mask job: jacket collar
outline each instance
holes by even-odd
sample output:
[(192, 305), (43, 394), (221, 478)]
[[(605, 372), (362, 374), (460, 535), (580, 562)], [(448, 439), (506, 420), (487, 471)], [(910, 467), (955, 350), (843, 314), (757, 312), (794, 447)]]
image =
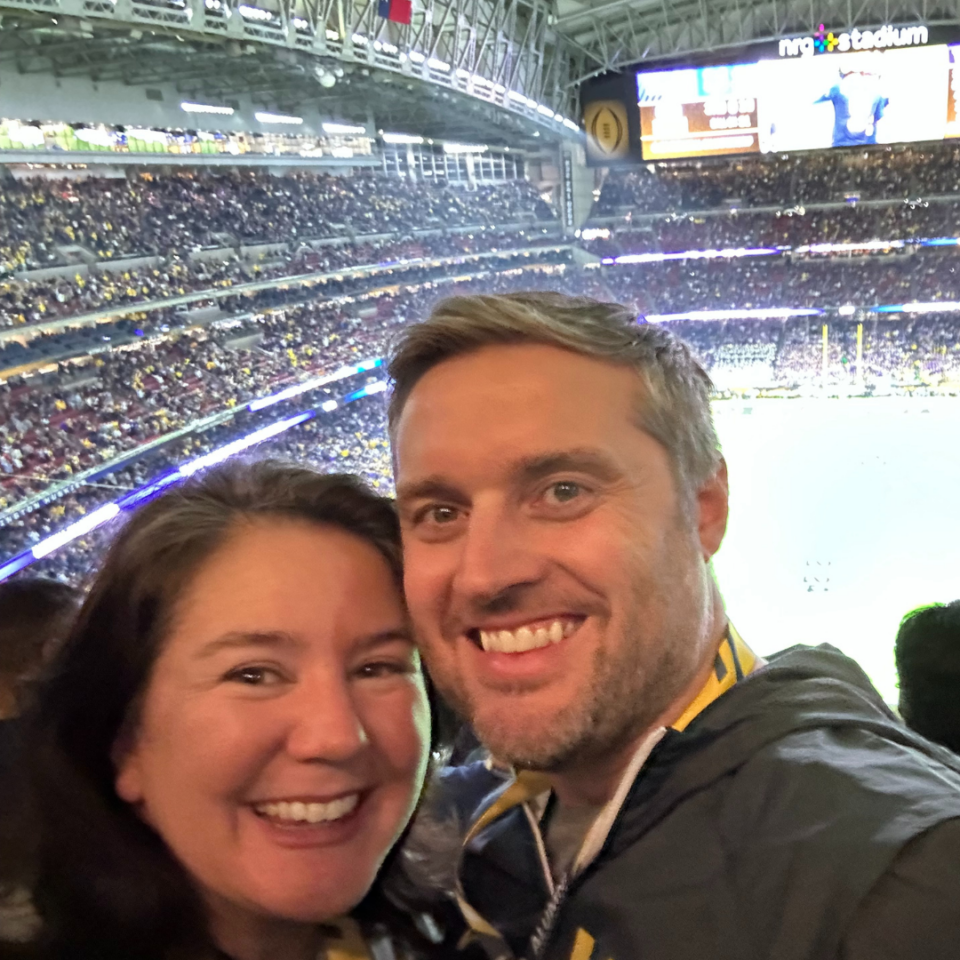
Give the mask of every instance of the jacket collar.
[[(519, 771), (511, 783), (474, 823), (464, 839), (464, 847), (470, 845), (490, 824), (517, 807), (523, 807), (540, 852), (546, 885), (552, 895), (554, 886), (538, 824), (551, 790), (548, 775), (532, 771)], [(763, 663), (745, 643), (732, 624), (728, 623), (714, 660), (714, 668), (703, 687), (671, 728), (680, 733), (711, 704)], [(601, 852), (637, 777), (653, 750), (667, 732), (663, 726), (651, 731), (636, 749), (612, 797), (603, 808), (588, 832), (573, 865), (571, 877), (581, 873)], [(498, 936), (497, 931), (469, 904), (461, 887), (457, 892), (460, 907), (472, 931), (485, 937)]]

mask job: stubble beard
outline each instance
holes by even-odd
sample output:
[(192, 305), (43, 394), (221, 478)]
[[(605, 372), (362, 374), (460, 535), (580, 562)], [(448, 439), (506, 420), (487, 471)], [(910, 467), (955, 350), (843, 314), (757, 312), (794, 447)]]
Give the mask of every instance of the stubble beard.
[[(515, 716), (482, 711), (463, 687), (454, 693), (454, 706), (462, 715), (471, 718), (475, 732), (496, 759), (519, 768), (554, 773), (566, 772), (603, 761), (630, 746), (644, 734), (688, 685), (697, 668), (697, 637), (701, 626), (690, 584), (692, 570), (686, 544), (688, 530), (676, 529), (677, 540), (654, 577), (638, 577), (634, 585), (632, 606), (618, 637), (606, 637), (592, 658), (589, 682), (579, 694), (576, 701), (553, 713), (548, 722), (518, 723), (526, 714), (519, 705)], [(657, 623), (657, 634), (651, 635), (649, 623)], [(576, 643), (576, 633), (569, 642)]]

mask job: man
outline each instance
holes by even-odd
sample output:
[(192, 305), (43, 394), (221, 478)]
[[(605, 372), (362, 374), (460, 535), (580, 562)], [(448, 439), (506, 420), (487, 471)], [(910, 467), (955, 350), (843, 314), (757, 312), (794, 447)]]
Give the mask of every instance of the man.
[(458, 900), (475, 938), (494, 956), (582, 960), (679, 960), (702, 957), (777, 960), (956, 957), (960, 937), (960, 764), (900, 725), (854, 663), (830, 648), (793, 648), (763, 663), (728, 622), (709, 561), (722, 542), (727, 518), (727, 476), (709, 409), (710, 380), (684, 344), (659, 327), (637, 323), (627, 308), (553, 294), (453, 298), (438, 305), (427, 322), (406, 329), (390, 366), (395, 385), (390, 411), (409, 605), (431, 676), (496, 758), (519, 771), (506, 788), (481, 799), (458, 866)]
[(960, 754), (960, 600), (947, 604), (933, 604), (907, 613), (900, 625), (895, 644), (895, 655), (900, 684), (899, 711), (910, 729)]

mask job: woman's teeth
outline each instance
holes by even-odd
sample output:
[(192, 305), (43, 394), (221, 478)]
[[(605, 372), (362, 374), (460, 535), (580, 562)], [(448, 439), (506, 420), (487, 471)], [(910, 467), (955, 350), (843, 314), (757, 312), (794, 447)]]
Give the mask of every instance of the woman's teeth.
[(352, 794), (327, 803), (305, 802), (296, 801), (290, 802), (282, 801), (259, 804), (254, 807), (257, 813), (275, 820), (291, 823), (308, 823), (312, 824), (339, 820), (354, 810), (359, 802), (359, 794)]
[(558, 620), (548, 623), (543, 623), (535, 627), (523, 626), (511, 631), (507, 630), (479, 631), (481, 646), (485, 652), (518, 653), (541, 648), (560, 641), (569, 636), (579, 627), (579, 620)]

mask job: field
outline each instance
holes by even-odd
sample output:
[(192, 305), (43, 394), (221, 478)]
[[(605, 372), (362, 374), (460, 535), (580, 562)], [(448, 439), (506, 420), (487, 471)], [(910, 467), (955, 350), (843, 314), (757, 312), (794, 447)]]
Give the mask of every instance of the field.
[(857, 660), (891, 704), (897, 699), (893, 644), (900, 617), (917, 605), (960, 598), (960, 401), (953, 399), (857, 399), (722, 401), (715, 405), (717, 427), (730, 470), (731, 508), (727, 537), (714, 565), (731, 619), (758, 654), (771, 652), (798, 643), (831, 643)]

